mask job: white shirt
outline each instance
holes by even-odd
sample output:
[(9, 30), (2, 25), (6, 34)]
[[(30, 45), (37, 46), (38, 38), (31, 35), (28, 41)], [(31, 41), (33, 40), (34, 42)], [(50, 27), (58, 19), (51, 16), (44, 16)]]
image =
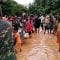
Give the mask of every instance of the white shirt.
[(41, 18), (41, 23), (43, 23), (44, 19), (44, 17), (43, 16), (39, 17)]

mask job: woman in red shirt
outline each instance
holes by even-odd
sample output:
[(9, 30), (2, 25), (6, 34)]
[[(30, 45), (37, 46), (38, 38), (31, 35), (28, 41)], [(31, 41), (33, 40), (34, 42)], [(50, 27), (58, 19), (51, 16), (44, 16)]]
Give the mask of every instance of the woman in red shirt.
[(31, 22), (30, 24), (30, 19), (27, 19), (26, 26), (25, 24), (26, 28), (26, 32), (29, 33), (29, 37), (31, 37), (32, 27)]

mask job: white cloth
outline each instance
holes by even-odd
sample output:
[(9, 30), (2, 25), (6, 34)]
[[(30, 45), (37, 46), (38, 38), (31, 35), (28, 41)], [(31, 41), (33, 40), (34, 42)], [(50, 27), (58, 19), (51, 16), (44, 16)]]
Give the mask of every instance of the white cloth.
[(41, 23), (43, 23), (45, 18), (43, 16), (39, 17), (41, 18)]

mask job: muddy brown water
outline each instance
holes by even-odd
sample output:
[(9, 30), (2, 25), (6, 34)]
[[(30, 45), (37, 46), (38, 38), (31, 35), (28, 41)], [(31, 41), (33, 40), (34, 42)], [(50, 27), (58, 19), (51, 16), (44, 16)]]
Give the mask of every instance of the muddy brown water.
[(16, 55), (17, 60), (34, 60), (32, 59), (37, 60), (60, 60), (60, 53), (58, 51), (58, 44), (56, 42), (56, 36), (55, 36), (51, 34), (50, 35), (46, 34), (44, 36), (43, 32), (38, 33), (40, 34), (33, 33), (35, 34), (32, 34), (32, 38), (30, 39), (26, 39), (24, 40), (25, 42), (22, 47), (22, 52), (20, 54), (20, 52), (17, 54)]

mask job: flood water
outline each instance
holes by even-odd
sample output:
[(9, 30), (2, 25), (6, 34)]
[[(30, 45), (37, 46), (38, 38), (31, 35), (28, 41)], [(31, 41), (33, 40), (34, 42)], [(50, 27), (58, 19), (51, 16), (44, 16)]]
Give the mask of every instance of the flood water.
[(20, 51), (17, 55), (16, 53), (17, 60), (60, 60), (60, 53), (58, 51), (58, 45), (56, 41), (57, 39), (55, 38), (57, 37), (51, 34), (47, 34), (47, 32), (44, 36), (43, 32), (39, 31), (41, 32), (38, 34), (34, 33), (32, 34), (32, 38), (23, 40), (25, 41), (25, 42), (22, 47), (22, 52), (20, 54)]

